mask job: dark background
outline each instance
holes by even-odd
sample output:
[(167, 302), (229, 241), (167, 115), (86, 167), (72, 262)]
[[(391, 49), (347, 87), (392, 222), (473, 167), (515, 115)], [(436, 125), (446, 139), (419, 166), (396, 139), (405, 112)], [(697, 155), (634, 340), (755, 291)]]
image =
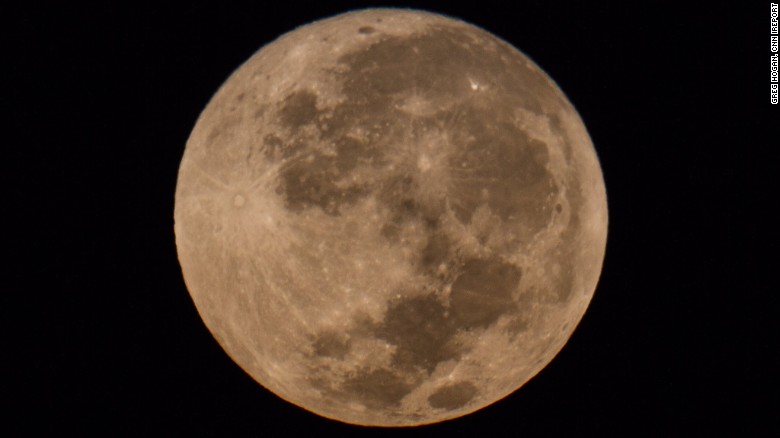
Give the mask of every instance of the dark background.
[(608, 245), (601, 281), (587, 313), (561, 354), (518, 392), (468, 417), (422, 428), (386, 430), (356, 427), (326, 420), (285, 402), (258, 385), (226, 356), (202, 323), (184, 285), (174, 244), (173, 213), (176, 177), (185, 142), (201, 110), (228, 75), (260, 47), (296, 26), (372, 3), (368, 2), (282, 2), (278, 5), (194, 1), (179, 7), (133, 2), (51, 6), (0, 6), (2, 169), (5, 267), (2, 308), (6, 325), (3, 358), (13, 369), (4, 380), (3, 398), (12, 405), (2, 429), (30, 436), (39, 432), (147, 436), (356, 436), (360, 435), (555, 436), (574, 433), (599, 436), (744, 434), (778, 435), (777, 282), (769, 283), (777, 242), (774, 183), (778, 169), (778, 107), (769, 104), (769, 2), (709, 2), (705, 3), (509, 1), (391, 3), (445, 13), (483, 27), (524, 51), (555, 80), (577, 108), (593, 140), (605, 175), (610, 215)]

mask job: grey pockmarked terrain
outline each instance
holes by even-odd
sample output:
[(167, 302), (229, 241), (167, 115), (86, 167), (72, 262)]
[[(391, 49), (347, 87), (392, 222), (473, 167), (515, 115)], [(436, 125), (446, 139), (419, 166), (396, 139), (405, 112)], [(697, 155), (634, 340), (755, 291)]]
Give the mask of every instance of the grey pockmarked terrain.
[(186, 282), (203, 320), (227, 353), (260, 384), (287, 400), (324, 416), (358, 424), (394, 426), (429, 423), (460, 416), (495, 402), (523, 385), (550, 361), (568, 339), (592, 298), (603, 260), (607, 225), (606, 199), (600, 168), (592, 145), (578, 114), (553, 82), (524, 55), (487, 32), (457, 20), (418, 11), (381, 9), (350, 13), (302, 27), (263, 48), (232, 75), (206, 107), (189, 139), (180, 169), (175, 206), (176, 243)]

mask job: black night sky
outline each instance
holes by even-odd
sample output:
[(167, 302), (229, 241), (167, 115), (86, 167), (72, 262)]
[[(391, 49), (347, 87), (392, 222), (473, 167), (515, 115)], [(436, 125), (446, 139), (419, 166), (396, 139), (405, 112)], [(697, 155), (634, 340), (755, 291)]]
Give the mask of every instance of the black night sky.
[[(5, 265), (3, 302), (6, 344), (4, 358), (13, 370), (3, 383), (8, 435), (201, 436), (566, 436), (647, 436), (778, 435), (777, 286), (767, 280), (778, 250), (774, 194), (780, 110), (770, 103), (770, 2), (566, 2), (532, 1), (428, 2), (281, 2), (277, 5), (192, 1), (180, 7), (149, 2), (0, 6), (0, 45), (3, 55), (0, 101), (4, 123), (2, 171)], [(608, 242), (602, 278), (586, 315), (562, 352), (520, 391), (468, 417), (422, 428), (385, 430), (350, 426), (316, 416), (285, 402), (258, 385), (225, 354), (202, 323), (186, 289), (177, 258), (173, 229), (174, 190), (183, 147), (201, 110), (228, 75), (258, 49), (281, 34), (313, 20), (372, 5), (416, 7), (457, 17), (490, 31), (523, 51), (555, 80), (581, 114), (599, 155), (606, 183), (610, 217)]]

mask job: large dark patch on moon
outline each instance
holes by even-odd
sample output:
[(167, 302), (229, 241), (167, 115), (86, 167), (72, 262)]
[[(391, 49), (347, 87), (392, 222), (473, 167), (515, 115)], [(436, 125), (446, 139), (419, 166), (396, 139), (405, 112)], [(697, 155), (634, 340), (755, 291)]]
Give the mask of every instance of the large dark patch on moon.
[(474, 398), (478, 391), (476, 386), (470, 382), (459, 382), (447, 385), (440, 388), (429, 396), (427, 400), (430, 406), (436, 408), (451, 410), (462, 407)]
[(475, 209), (482, 204), (487, 204), (502, 220), (523, 225), (535, 233), (548, 224), (553, 211), (551, 200), (557, 193), (557, 186), (548, 168), (549, 156), (547, 145), (532, 138), (524, 131), (490, 110), (466, 108), (469, 117), (463, 117), (461, 129), (455, 130), (455, 143), (461, 153), (454, 156), (451, 165), (455, 172), (454, 207), (456, 216), (463, 222), (468, 222)]
[(295, 129), (314, 121), (318, 113), (316, 105), (317, 97), (314, 93), (308, 90), (300, 90), (291, 94), (285, 99), (279, 112), (279, 116), (283, 125), (291, 129)]
[(450, 309), (457, 326), (463, 328), (469, 328), (486, 327), (493, 324), (501, 315), (514, 312), (515, 306), (512, 294), (517, 288), (521, 275), (521, 270), (516, 266), (497, 260), (489, 260), (474, 259), (466, 261), (462, 272), (452, 286), (450, 301)]
[(380, 409), (397, 406), (403, 397), (407, 395), (414, 388), (409, 383), (396, 372), (386, 369), (377, 369), (373, 370), (362, 370), (345, 382), (342, 387), (342, 393), (353, 399), (361, 402), (366, 406), (370, 408), (380, 408)]
[(446, 308), (433, 294), (423, 296), (407, 298), (391, 304), (382, 322), (374, 330), (377, 337), (384, 340), (397, 347), (392, 362), (401, 369), (420, 367), (431, 373), (439, 362), (456, 357), (458, 353), (448, 344), (454, 332), (454, 328), (446, 316)]

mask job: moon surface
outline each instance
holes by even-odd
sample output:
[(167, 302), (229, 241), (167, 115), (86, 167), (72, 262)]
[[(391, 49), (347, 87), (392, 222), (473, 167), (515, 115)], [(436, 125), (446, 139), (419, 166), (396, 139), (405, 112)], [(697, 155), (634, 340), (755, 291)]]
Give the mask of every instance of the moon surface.
[(260, 384), (285, 400), (322, 416), (357, 425), (406, 426), (437, 422), (471, 413), (511, 394), (539, 372), (560, 351), (587, 309), (600, 275), (607, 236), (606, 194), (598, 158), (580, 117), (554, 82), (521, 52), (486, 31), (455, 19), (416, 10), (369, 9), (348, 13), (300, 27), (262, 48), (228, 78), (201, 114), (189, 138), (180, 167), (175, 198), (175, 231), (178, 254), (187, 287), (206, 326), (231, 358)]

